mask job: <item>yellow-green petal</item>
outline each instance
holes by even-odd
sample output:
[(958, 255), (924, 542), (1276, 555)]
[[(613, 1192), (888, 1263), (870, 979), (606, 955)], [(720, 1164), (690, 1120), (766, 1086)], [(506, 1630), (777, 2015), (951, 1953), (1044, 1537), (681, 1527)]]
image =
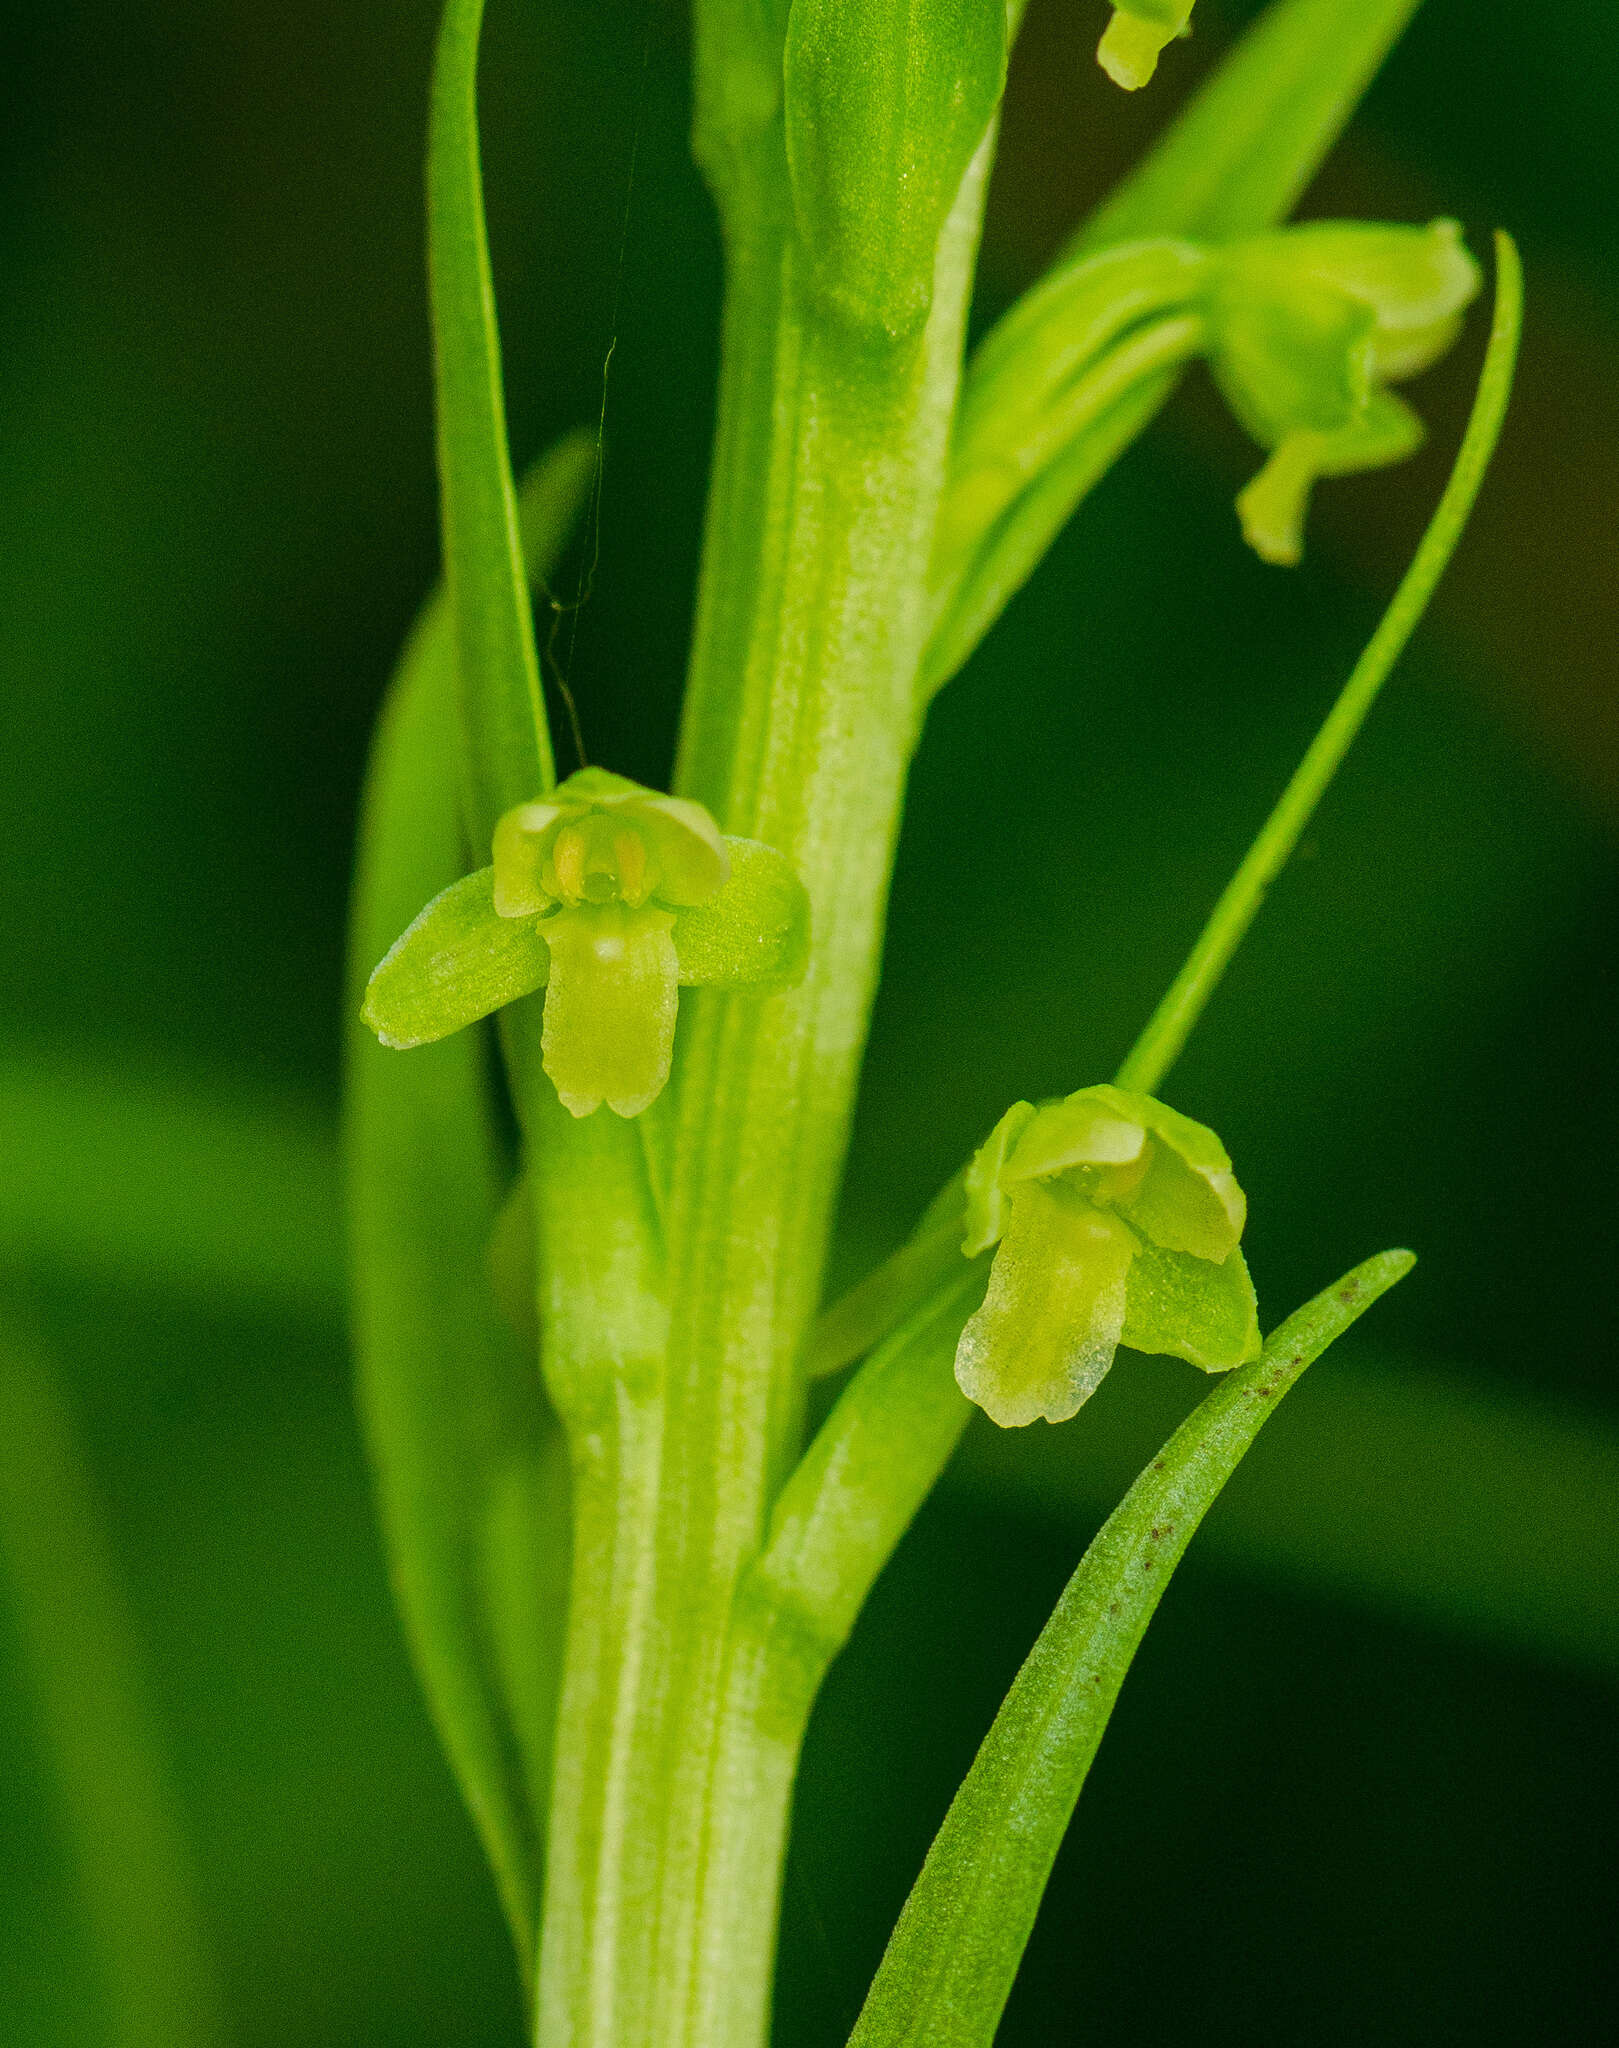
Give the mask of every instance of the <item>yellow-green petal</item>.
[(1091, 1088), (1042, 1107), (1023, 1129), (1006, 1163), (1002, 1179), (1007, 1186), (1075, 1168), (1126, 1166), (1140, 1158), (1147, 1139), (1143, 1121), (1114, 1089)]
[(493, 901), (493, 870), (487, 867), (453, 884), (430, 902), (371, 973), (361, 1015), (385, 1046), (402, 1050), (439, 1040), (544, 985), (550, 969), (550, 955), (535, 920), (502, 917)]
[(1359, 416), (1350, 424), (1330, 434), (1303, 431), (1285, 436), (1268, 461), (1235, 500), (1245, 540), (1265, 562), (1294, 567), (1302, 557), (1304, 523), (1311, 489), (1318, 477), (1348, 475), (1391, 465), (1408, 457), (1422, 444), (1426, 432), (1418, 415), (1393, 392), (1374, 389)]
[(1126, 1309), (1121, 1341), (1135, 1350), (1180, 1357), (1208, 1372), (1230, 1369), (1258, 1355), (1261, 1343), (1254, 1288), (1240, 1247), (1219, 1264), (1146, 1242), (1131, 1267), (1126, 1292)]
[(604, 1102), (624, 1118), (638, 1115), (659, 1095), (669, 1076), (678, 1002), (678, 962), (672, 938), (673, 915), (652, 907), (607, 903), (562, 909), (539, 926), (551, 951), (542, 1038), (542, 1063), (563, 1104), (575, 1118), (590, 1114)]
[(1098, 44), (1097, 61), (1113, 82), (1126, 91), (1139, 90), (1154, 76), (1161, 51), (1185, 31), (1192, 9), (1192, 0), (1127, 0), (1115, 10)]
[(1006, 1229), (1009, 1199), (1002, 1182), (1009, 1155), (1037, 1114), (1033, 1104), (1022, 1101), (1013, 1104), (1002, 1116), (983, 1145), (977, 1150), (964, 1175), (965, 1234), (961, 1250), (966, 1257), (975, 1257), (999, 1242)]
[(657, 877), (652, 890), (659, 900), (677, 907), (701, 905), (723, 887), (731, 870), (726, 845), (713, 818), (704, 806), (686, 799), (653, 794), (625, 806), (625, 817), (643, 836)]
[(1089, 1397), (1111, 1365), (1125, 1323), (1127, 1278), (1138, 1241), (1120, 1220), (1043, 1183), (1031, 1182), (1014, 1188), (1006, 1231), (996, 1254), (984, 1303), (964, 1328), (956, 1355), (955, 1376), (963, 1392), (1002, 1427), (1021, 1427), (1041, 1417), (1054, 1423), (1072, 1417)]
[(550, 845), (566, 810), (555, 801), (542, 800), (519, 804), (502, 815), (495, 825), (492, 844), (493, 902), (498, 914), (507, 918), (536, 915), (547, 909), (554, 900), (542, 877)]
[(718, 985), (766, 990), (791, 986), (802, 977), (808, 959), (810, 908), (807, 894), (792, 865), (775, 849), (757, 841), (729, 838), (724, 842), (730, 874), (718, 892), (697, 906), (676, 911), (673, 934), (682, 985)]

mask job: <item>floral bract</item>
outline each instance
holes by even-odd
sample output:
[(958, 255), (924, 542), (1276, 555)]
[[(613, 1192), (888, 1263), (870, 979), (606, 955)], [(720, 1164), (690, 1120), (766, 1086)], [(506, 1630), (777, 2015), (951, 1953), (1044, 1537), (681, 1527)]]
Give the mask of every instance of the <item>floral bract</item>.
[(955, 1372), (963, 1391), (1003, 1427), (1066, 1419), (1077, 1411), (1106, 1374), (1118, 1344), (1180, 1356), (1207, 1370), (1224, 1370), (1258, 1354), (1257, 1303), (1239, 1244), (1247, 1205), (1216, 1134), (1152, 1098), (1099, 1085), (1042, 1108), (1014, 1104), (976, 1156), (967, 1176), (967, 1254), (998, 1246), (984, 1303), (962, 1332)]

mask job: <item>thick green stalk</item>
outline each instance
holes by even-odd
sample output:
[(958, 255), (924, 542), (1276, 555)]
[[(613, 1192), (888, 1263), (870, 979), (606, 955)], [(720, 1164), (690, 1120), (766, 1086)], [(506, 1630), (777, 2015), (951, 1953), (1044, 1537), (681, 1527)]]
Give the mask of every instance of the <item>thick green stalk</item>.
[[(801, 988), (765, 999), (694, 996), (684, 1004), (668, 1131), (671, 1179), (664, 1213), (671, 1323), (663, 1379), (647, 1407), (615, 1415), (617, 1455), (575, 1462), (580, 1570), (575, 1597), (603, 1603), (601, 1626), (577, 1622), (562, 1713), (542, 1967), (541, 2041), (549, 2048), (752, 2048), (766, 2033), (780, 1856), (796, 1741), (768, 1789), (734, 1755), (725, 1698), (737, 1583), (761, 1548), (772, 1492), (797, 1443), (801, 1338), (814, 1305), (876, 971), (888, 879), (914, 725), (914, 687), (925, 627), (925, 589), (989, 150), (980, 151), (941, 242), (931, 316), (920, 334), (897, 341), (846, 325), (813, 301), (792, 229), (780, 129), (774, 123), (725, 153), (729, 268), (720, 429), (678, 790), (708, 804), (726, 830), (769, 841), (794, 863), (814, 906), (813, 960)], [(588, 1781), (599, 1787), (573, 1841), (570, 1801)]]
[[(791, 1790), (808, 1721), (821, 1681), (846, 1640), (879, 1573), (935, 1482), (972, 1414), (950, 1372), (955, 1346), (981, 1276), (969, 1272), (886, 1342), (851, 1384), (789, 1481), (773, 1511), (766, 1546), (744, 1575), (736, 1597), (716, 1747), (715, 1809), (728, 1823), (714, 1832), (702, 1869), (700, 1982), (711, 1990), (727, 1986), (730, 1956), (767, 1948), (774, 1935), (776, 1900), (758, 1876), (779, 1869), (784, 1855)], [(723, 2041), (724, 2007), (699, 2011), (698, 2039)]]

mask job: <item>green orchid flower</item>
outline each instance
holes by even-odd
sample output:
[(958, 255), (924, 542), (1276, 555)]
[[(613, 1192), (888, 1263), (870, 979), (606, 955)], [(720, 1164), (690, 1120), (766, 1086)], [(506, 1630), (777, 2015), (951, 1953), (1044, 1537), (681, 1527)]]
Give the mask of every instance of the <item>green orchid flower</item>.
[(702, 805), (654, 791), (602, 769), (580, 770), (548, 795), (509, 810), (495, 826), (492, 864), (441, 892), (401, 937), (370, 977), (362, 1015), (384, 1045), (402, 1049), (433, 1042), (544, 986), (542, 1063), (564, 1106), (578, 1118), (605, 1104), (622, 1117), (638, 1116), (663, 1091), (671, 1069), (680, 985), (716, 985), (767, 992), (798, 980), (807, 959), (808, 905), (802, 886), (782, 855), (758, 842), (724, 837)]
[(1003, 1428), (1070, 1418), (1084, 1404), (1110, 1367), (1118, 1345), (1178, 1356), (1208, 1371), (1224, 1371), (1258, 1355), (1260, 1340), (1254, 1291), (1240, 1247), (1247, 1203), (1216, 1134), (1150, 1097), (1103, 1084), (1037, 1109), (1025, 1101), (1011, 1107), (973, 1160), (966, 1179), (968, 1257), (998, 1246), (984, 1303), (963, 1329), (954, 1367), (961, 1390)]
[(1272, 455), (1236, 501), (1245, 537), (1264, 560), (1289, 566), (1300, 559), (1308, 495), (1315, 479), (1385, 466), (1411, 455), (1425, 436), (1419, 417), (1386, 386), (1425, 369), (1448, 349), (1482, 280), (1455, 221), (1442, 218), (1422, 227), (1342, 222), (1311, 223), (1233, 245), (1223, 252), (1209, 296), (1212, 371), (1238, 419)]

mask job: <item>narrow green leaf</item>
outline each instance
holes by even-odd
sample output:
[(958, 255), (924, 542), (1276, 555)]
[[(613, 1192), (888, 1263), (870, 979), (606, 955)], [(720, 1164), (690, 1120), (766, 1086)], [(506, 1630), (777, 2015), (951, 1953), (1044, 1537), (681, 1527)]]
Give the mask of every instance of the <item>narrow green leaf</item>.
[[(806, 1378), (818, 1378), (838, 1373), (861, 1357), (928, 1299), (956, 1281), (963, 1271), (963, 1238), (967, 1224), (962, 1175), (958, 1174), (931, 1206), (927, 1216), (907, 1243), (823, 1312), (812, 1329), (803, 1360)], [(987, 1258), (979, 1267), (980, 1285), (989, 1268)]]
[[(356, 1016), (348, 1049), (345, 1129), (359, 1394), (397, 1601), (435, 1721), (490, 1858), (525, 1973), (530, 1973), (539, 1906), (540, 1838), (536, 1788), (525, 1777), (524, 1758), (543, 1738), (519, 1739), (505, 1696), (479, 1565), (492, 1502), (509, 1488), (508, 1468), (541, 1459), (556, 1428), (542, 1397), (536, 1363), (500, 1318), (485, 1264), (500, 1194), (482, 1045), (469, 1033), (405, 1055), (380, 1047)], [(379, 728), (367, 793), (351, 943), (357, 980), (407, 904), (433, 889), (460, 861), (451, 645), (441, 610), (420, 629)]]
[[(463, 863), (456, 785), (455, 645), (443, 596), (430, 601), (408, 646), (379, 727), (365, 796), (350, 945), (351, 993), (344, 1127), (359, 1394), (397, 1600), (433, 1716), (486, 1846), (525, 1974), (532, 1976), (550, 1740), (565, 1615), (567, 1480), (559, 1427), (544, 1398), (532, 1349), (498, 1310), (488, 1261), (502, 1190), (483, 1043), (470, 1032), (404, 1055), (381, 1048), (357, 1015), (370, 966), (423, 902), (456, 878)], [(572, 441), (545, 459), (524, 491), (528, 556), (536, 575), (548, 571), (579, 508), (587, 473)]]
[[(7, 1610), (45, 1760), (105, 2003), (92, 2036), (110, 2048), (208, 2048), (221, 2038), (221, 2013), (190, 1866), (146, 1694), (141, 1655), (72, 1418), (49, 1363), (15, 1330), (0, 1331), (0, 1605)], [(16, 1927), (7, 1936), (36, 1939), (39, 1929)]]
[(446, 584), (452, 613), (468, 774), (470, 837), (480, 850), (488, 845), (496, 819), (512, 805), (550, 789), (555, 777), (536, 651), (507, 437), (499, 338), (484, 215), (477, 109), (477, 64), (484, 0), (446, 0), (438, 41), (431, 99), (427, 176), (429, 269), (437, 398), (437, 429)]
[[(1472, 1368), (1367, 1351), (1357, 1342), (1282, 1417), (1199, 1538), (1202, 1558), (1309, 1600), (1342, 1602), (1492, 1656), (1522, 1659), (1619, 1689), (1619, 1418), (1538, 1396)], [(974, 1427), (943, 1476), (943, 1488), (980, 1509), (1036, 1517), (1087, 1540), (1134, 1476), (1141, 1442), (1169, 1434), (1186, 1409), (1184, 1374), (1145, 1362), (1114, 1374), (1080, 1429), (1016, 1433)]]
[(989, 2048), (1037, 1912), (1049, 1872), (1127, 1671), (1165, 1586), (1196, 1528), (1278, 1402), (1316, 1358), (1415, 1263), (1408, 1252), (1389, 1252), (1369, 1260), (1296, 1313), (1272, 1336), (1257, 1361), (1225, 1378), (1175, 1434), (1097, 1535), (1017, 1678), (946, 1817), (901, 1916), (852, 2035), (853, 2048)]

